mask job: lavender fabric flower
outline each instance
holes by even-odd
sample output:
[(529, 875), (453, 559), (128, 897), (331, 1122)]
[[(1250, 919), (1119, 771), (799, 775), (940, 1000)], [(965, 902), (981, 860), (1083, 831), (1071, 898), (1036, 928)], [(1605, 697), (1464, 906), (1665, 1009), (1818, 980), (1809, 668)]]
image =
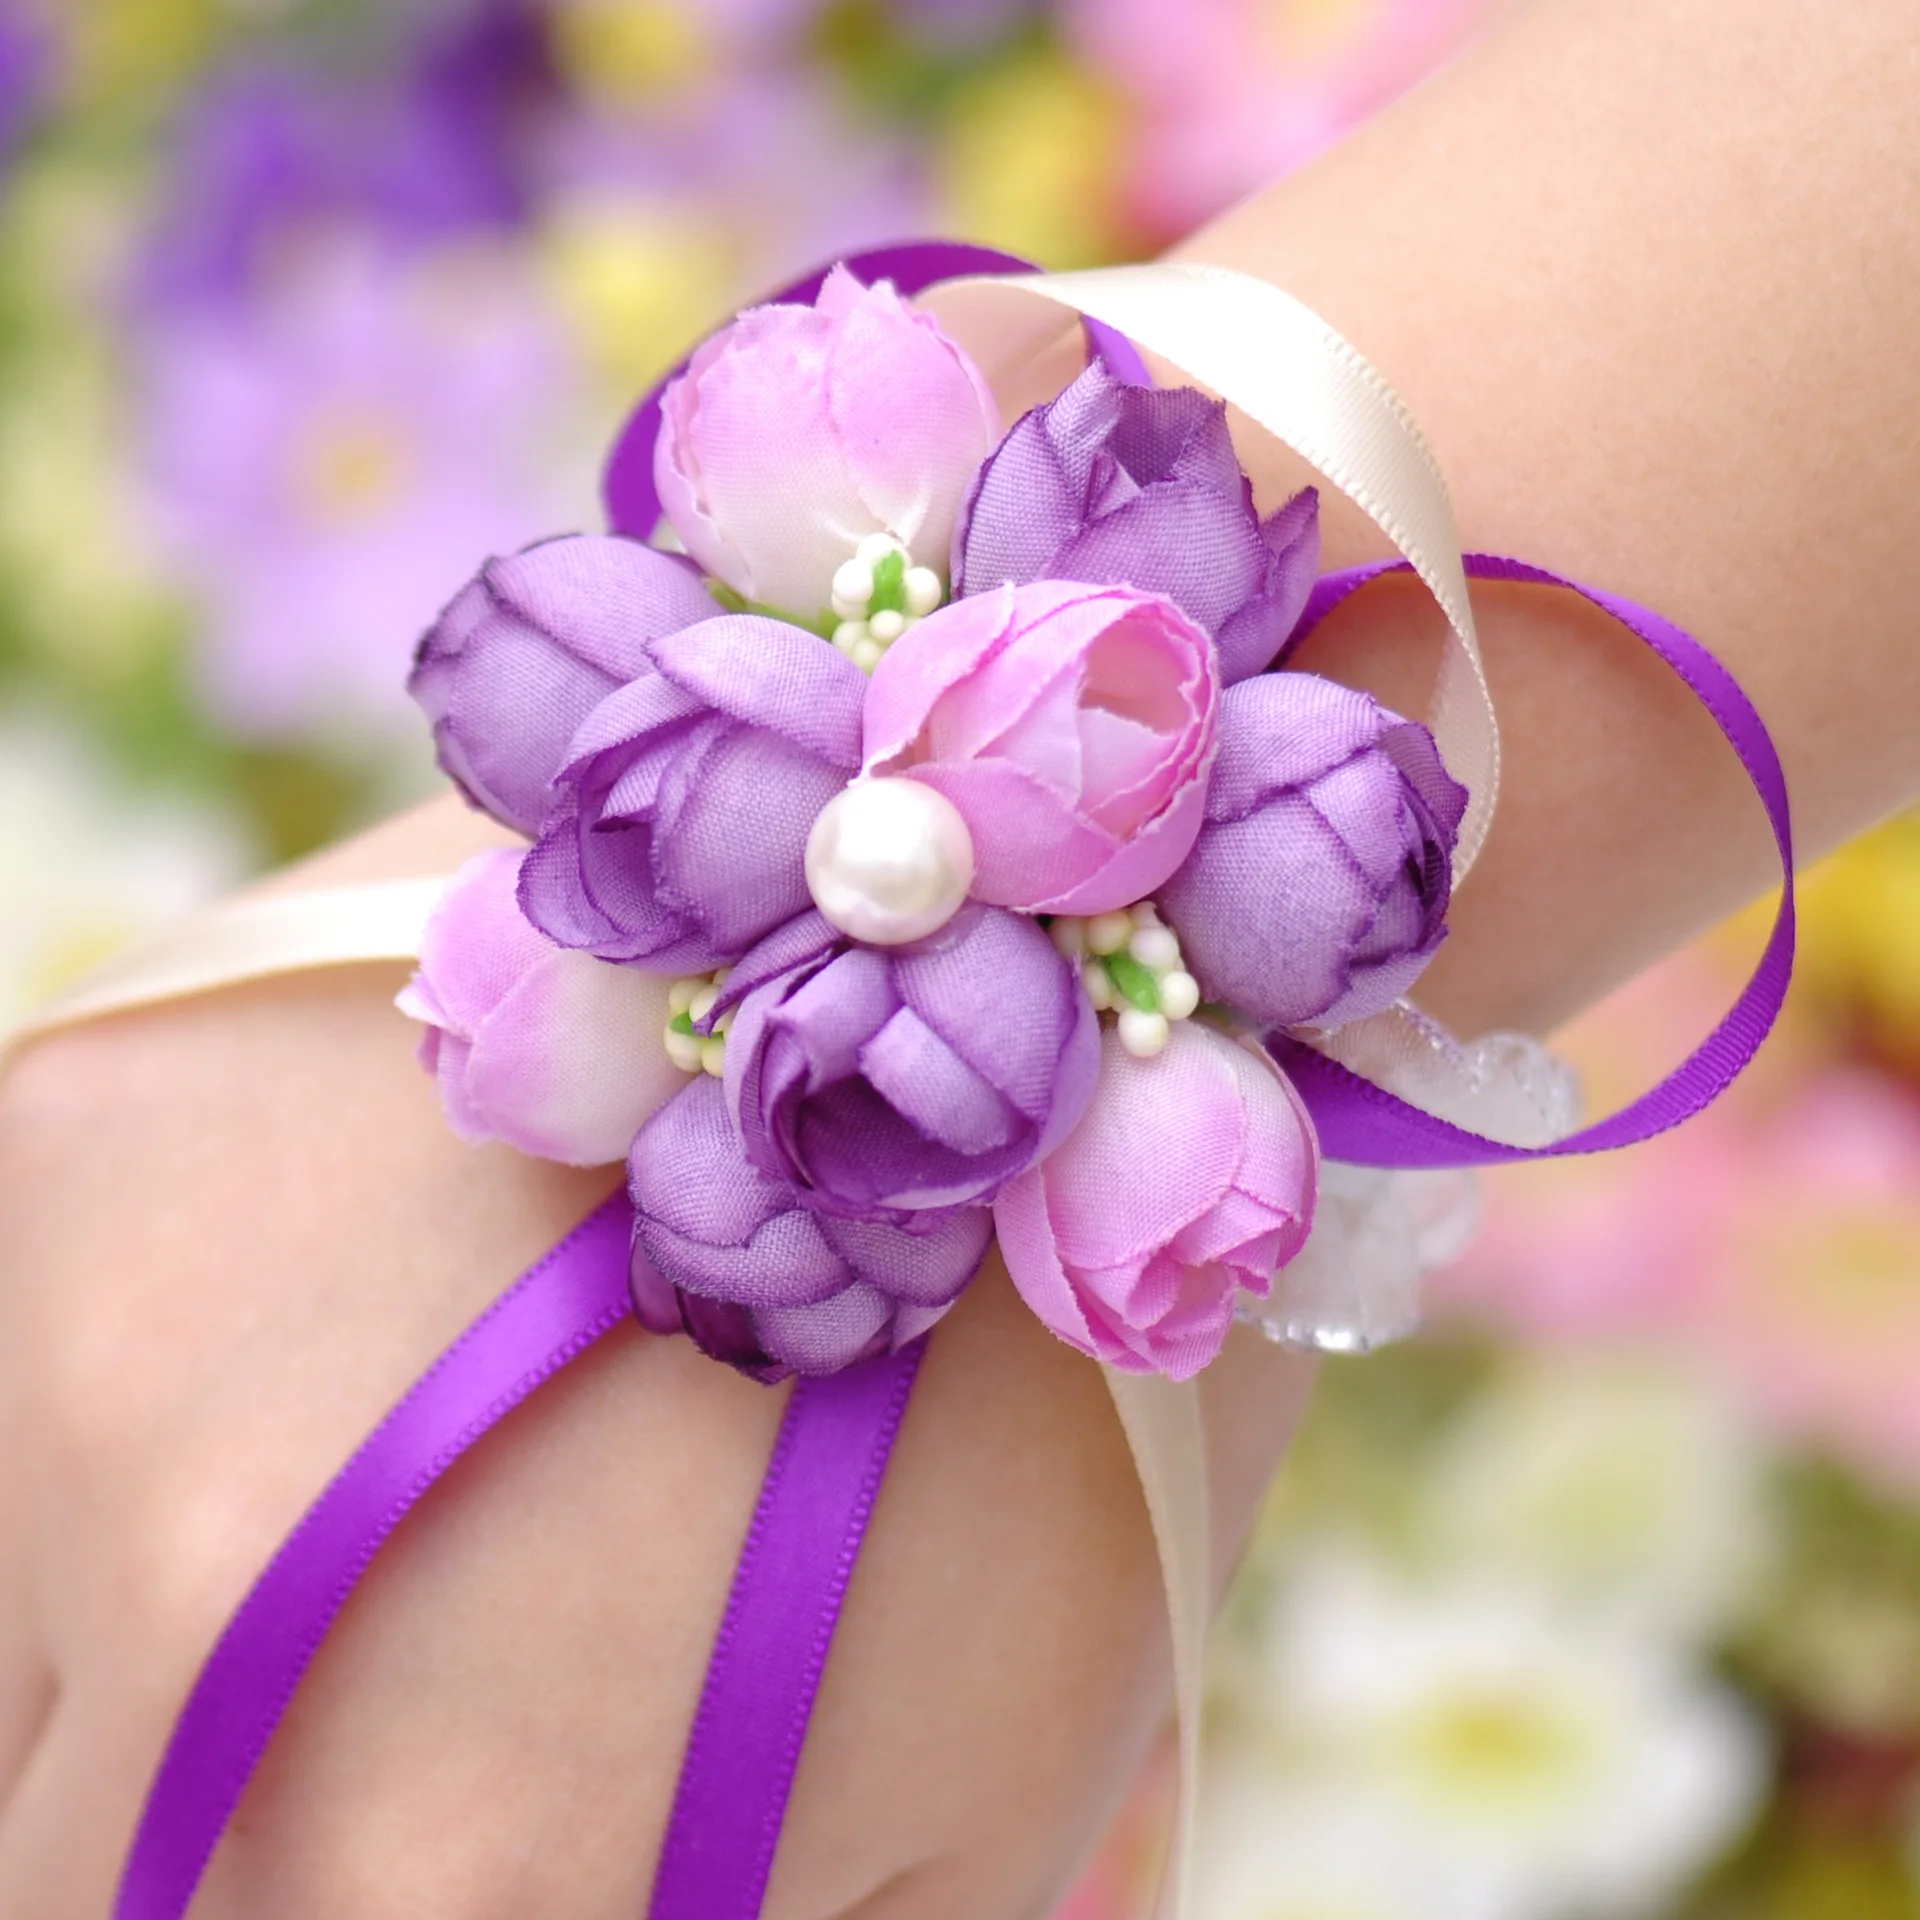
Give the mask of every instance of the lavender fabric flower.
[(449, 1121), (459, 1136), (474, 1143), (497, 1139), (539, 1158), (588, 1167), (620, 1162), (643, 1121), (685, 1083), (664, 1052), (660, 1035), (668, 1017), (668, 980), (559, 949), (528, 925), (515, 902), (522, 852), (499, 848), (475, 857), (455, 875), (425, 931), (418, 971), (396, 1002), (404, 1013), (428, 1025), (421, 1046), (421, 1062), (435, 1075)]
[(1223, 702), (1220, 751), (1207, 796), (1206, 820), (1190, 856), (1157, 897), (1205, 994), (1269, 1025), (1338, 1025), (1380, 1011), (1406, 992), (1445, 937), (1453, 849), (1468, 795), (1448, 774), (1429, 730), (1384, 709), (1366, 695), (1306, 673), (1279, 672), (1257, 676), (1229, 690)]
[(887, 282), (865, 288), (842, 267), (829, 274), (815, 306), (775, 305), (749, 310), (697, 351), (685, 372), (666, 389), (655, 461), (656, 487), (665, 512), (686, 550), (710, 573), (750, 600), (810, 620), (828, 609), (834, 575), (864, 537), (878, 533), (900, 540), (916, 564), (943, 569), (959, 504), (999, 432), (998, 410), (981, 373), (930, 316), (907, 308)]
[(1221, 679), (1228, 685), (1266, 668), (1277, 656), (1299, 618), (1319, 568), (1317, 494), (1306, 488), (1261, 522), (1231, 442), (1223, 405), (1190, 388), (1148, 389), (1116, 381), (1097, 359), (1058, 398), (1024, 415), (982, 466), (956, 528), (951, 559), (954, 595), (1045, 579), (1124, 584), (1165, 596), (1212, 635), (1219, 649)]
[(718, 617), (645, 643), (648, 671), (604, 699), (584, 720), (555, 779), (555, 801), (523, 871), (521, 900), (528, 917), (560, 945), (658, 970), (706, 970), (739, 958), (756, 940), (811, 905), (803, 863), (807, 836), (820, 811), (856, 771), (864, 675), (836, 650), (799, 628), (753, 615)]
[(982, 1206), (922, 1211), (898, 1223), (837, 1218), (804, 1207), (793, 1190), (748, 1163), (719, 1082), (702, 1077), (655, 1114), (633, 1143), (628, 1179), (636, 1215), (631, 1277), (637, 1316), (655, 1332), (686, 1331), (704, 1351), (761, 1380), (833, 1372), (907, 1343), (935, 1323), (974, 1276), (991, 1239), (991, 1212)]
[(1165, 1052), (1149, 1062), (1133, 1058), (1110, 1031), (1103, 1041), (1099, 1088), (1085, 1118), (1057, 1151), (1009, 1185), (994, 1204), (996, 1229), (1013, 1283), (1046, 1326), (1069, 1344), (1108, 1365), (1185, 1379), (1213, 1360), (1225, 1340), (1238, 1288), (1265, 1295), (1275, 1271), (1306, 1243), (1317, 1190), (1317, 1148), (1309, 1119), (1284, 1078), (1242, 1046), (1208, 1027), (1181, 1022)]
[(646, 643), (711, 617), (716, 609), (697, 574), (684, 562), (624, 538), (576, 535), (543, 542), (505, 559), (494, 559), (456, 596), (420, 642), (408, 688), (432, 724), (440, 765), (474, 804), (529, 837), (538, 833), (551, 801), (550, 785), (580, 724), (600, 701), (626, 683), (651, 671)]
[(1054, 1146), (1074, 1126), (1092, 1093), (1098, 1062), (1097, 1019), (1075, 973), (1032, 919), (970, 902), (941, 932), (911, 947), (879, 949), (851, 944), (816, 913), (795, 920), (746, 957), (729, 980), (721, 1004), (737, 1006), (726, 1042), (726, 1089), (749, 1159), (819, 1210), (855, 1219), (898, 1221), (902, 1212), (982, 1201)]
[(1150, 894), (1185, 857), (1199, 828), (1215, 744), (1220, 693), (1213, 648), (1205, 633), (1168, 601), (1130, 588), (1039, 582), (956, 601), (922, 620), (893, 645), (874, 673), (863, 724), (867, 771), (903, 772), (946, 795), (966, 820), (975, 842), (975, 897), (1019, 910), (1089, 914), (1128, 904)]

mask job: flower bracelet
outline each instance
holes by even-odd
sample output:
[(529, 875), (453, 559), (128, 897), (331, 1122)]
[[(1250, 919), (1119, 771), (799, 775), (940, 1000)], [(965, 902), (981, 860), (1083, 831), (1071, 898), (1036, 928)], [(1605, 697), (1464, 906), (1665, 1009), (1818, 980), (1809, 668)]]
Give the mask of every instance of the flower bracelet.
[[(1458, 1171), (1490, 1161), (1613, 1148), (1671, 1126), (1715, 1097), (1759, 1047), (1785, 993), (1794, 936), (1785, 780), (1753, 706), (1706, 649), (1652, 612), (1514, 561), (1458, 554), (1440, 476), (1404, 408), (1345, 341), (1279, 291), (1214, 268), (1158, 268), (1038, 278), (983, 250), (932, 243), (857, 257), (727, 326), (633, 416), (608, 471), (614, 534), (555, 539), (485, 565), (422, 641), (412, 683), (455, 784), (529, 844), (481, 856), (454, 878), (242, 903), (84, 987), (39, 1025), (295, 967), (418, 951), (405, 993), (454, 1127), (559, 1161), (627, 1164), (627, 1187), (519, 1280), (396, 1406), (263, 1573), (198, 1679), (149, 1796), (115, 1908), (120, 1920), (177, 1920), (306, 1664), (380, 1541), (465, 1447), (610, 1328), (633, 1315), (764, 1381), (797, 1375), (697, 1711), (649, 1910), (652, 1920), (750, 1920), (758, 1909), (826, 1650), (925, 1341), (997, 1240), (1016, 1289), (1050, 1332), (1100, 1360), (1140, 1471), (1168, 1585), (1186, 1788), (1164, 1910), (1183, 1913), (1207, 1599), (1206, 1500), (1194, 1376), (1240, 1315), (1304, 1345), (1362, 1347), (1410, 1325), (1416, 1273), (1457, 1246), (1468, 1214)], [(1538, 1045), (1508, 1035), (1462, 1047), (1406, 1002), (1492, 815), (1499, 755), (1465, 583), (1469, 574), (1579, 591), (1659, 653), (1711, 711), (1766, 805), (1787, 879), (1773, 936), (1737, 1006), (1684, 1064), (1624, 1111), (1576, 1132), (1570, 1080)], [(1343, 599), (1396, 565), (1430, 586), (1453, 633), (1427, 723), (1287, 664), (1303, 636)], [(1370, 512), (1406, 558), (1322, 577), (1312, 491), (1259, 516), (1217, 400), (1148, 382), (1134, 342), (1234, 401)], [(1066, 391), (1002, 431), (986, 379), (953, 328), (902, 298), (935, 283), (956, 314), (1006, 272), (990, 304), (1040, 334), (1063, 307), (1083, 316), (1096, 354)]]

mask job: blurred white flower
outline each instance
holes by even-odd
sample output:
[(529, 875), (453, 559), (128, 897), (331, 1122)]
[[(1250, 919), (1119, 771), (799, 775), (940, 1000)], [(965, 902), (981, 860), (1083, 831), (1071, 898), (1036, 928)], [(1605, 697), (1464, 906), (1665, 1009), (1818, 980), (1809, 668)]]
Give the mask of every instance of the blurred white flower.
[(1411, 1586), (1373, 1563), (1330, 1550), (1307, 1562), (1278, 1597), (1267, 1647), (1265, 1723), (1226, 1755), (1228, 1819), (1208, 1850), (1202, 1920), (1595, 1920), (1644, 1913), (1707, 1864), (1756, 1810), (1767, 1770), (1760, 1729), (1735, 1696), (1695, 1671), (1673, 1643), (1565, 1612), (1552, 1597), (1518, 1583)]
[(1765, 1449), (1751, 1419), (1700, 1367), (1644, 1355), (1586, 1354), (1528, 1358), (1479, 1398), (1449, 1434), (1432, 1466), (1427, 1518), (1447, 1556), (1494, 1579), (1510, 1574), (1548, 1584), (1567, 1601), (1628, 1627), (1697, 1642), (1733, 1622), (1755, 1593), (1770, 1554)]
[(0, 901), (0, 1030), (119, 950), (185, 914), (239, 879), (252, 862), (246, 836), (231, 820), (208, 808), (127, 789), (85, 739), (60, 720), (31, 711), (0, 715)]

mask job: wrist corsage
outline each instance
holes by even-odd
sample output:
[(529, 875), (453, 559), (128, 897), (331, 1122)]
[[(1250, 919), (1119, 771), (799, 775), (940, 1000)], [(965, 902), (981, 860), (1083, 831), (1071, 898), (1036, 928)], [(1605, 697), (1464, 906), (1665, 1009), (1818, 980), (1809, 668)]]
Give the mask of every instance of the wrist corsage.
[(983, 374), (935, 319), (839, 267), (814, 302), (751, 309), (703, 346), (663, 394), (652, 473), (665, 514), (652, 545), (620, 535), (557, 538), (484, 567), (423, 640), (412, 681), (447, 771), (472, 802), (531, 839), (527, 852), (482, 855), (453, 884), (401, 1006), (430, 1025), (423, 1050), (459, 1131), (581, 1164), (626, 1157), (636, 1218), (632, 1286), (638, 1316), (763, 1379), (834, 1371), (917, 1338), (953, 1304), (996, 1236), (1015, 1287), (1051, 1332), (1107, 1364), (1186, 1378), (1215, 1357), (1243, 1295), (1261, 1299), (1310, 1239), (1321, 1159), (1308, 1110), (1260, 1035), (1340, 1030), (1399, 1002), (1444, 939), (1455, 845), (1467, 799), (1425, 726), (1282, 660), (1318, 576), (1317, 496), (1309, 488), (1262, 518), (1215, 399), (1122, 377), (1104, 358), (1003, 433)]
[[(1795, 943), (1789, 797), (1766, 727), (1729, 672), (1691, 636), (1639, 604), (1514, 560), (1460, 552), (1439, 470), (1402, 403), (1348, 342), (1281, 290), (1215, 267), (1165, 266), (1040, 277), (979, 249), (923, 242), (851, 262), (732, 322), (628, 422), (607, 474), (614, 534), (554, 539), (483, 567), (422, 641), (412, 683), (455, 784), (527, 844), (481, 856), (454, 878), (244, 900), (68, 997), (41, 1025), (305, 967), (419, 954), (404, 994), (455, 1129), (561, 1162), (627, 1165), (628, 1182), (498, 1297), (395, 1404), (266, 1566), (198, 1676), (149, 1793), (120, 1884), (116, 1920), (179, 1920), (308, 1662), (383, 1541), (455, 1461), (546, 1382), (635, 1315), (764, 1381), (795, 1374), (693, 1720), (649, 1902), (651, 1920), (752, 1920), (759, 1910), (822, 1670), (926, 1342), (997, 1241), (1015, 1286), (1048, 1329), (1098, 1360), (1138, 1473), (1166, 1584), (1182, 1788), (1160, 1912), (1187, 1912), (1202, 1666), (1213, 1574), (1198, 1373), (1239, 1316), (1292, 1343), (1355, 1350), (1409, 1329), (1418, 1272), (1456, 1251), (1471, 1222), (1471, 1167), (1629, 1145), (1697, 1113), (1751, 1060), (1783, 1002)], [(1406, 1001), (1485, 835), (1498, 787), (1498, 733), (1473, 631), (1470, 576), (1581, 593), (1659, 655), (1709, 710), (1765, 807), (1786, 879), (1771, 937), (1735, 1007), (1679, 1067), (1627, 1108), (1580, 1127), (1567, 1074), (1530, 1039), (1455, 1040)], [(1451, 633), (1424, 723), (1289, 665), (1314, 623), (1383, 572), (1410, 568), (1435, 595)], [(1224, 396), (1365, 510), (1403, 559), (1319, 575), (1314, 493), (1258, 515), (1218, 404), (1196, 387), (1151, 387), (1134, 342)], [(953, 331), (901, 295), (978, 293), (961, 275), (1006, 273), (989, 302), (997, 345), (1042, 345), (1064, 310), (1082, 317), (1096, 356), (1073, 385), (1002, 433), (988, 385)]]

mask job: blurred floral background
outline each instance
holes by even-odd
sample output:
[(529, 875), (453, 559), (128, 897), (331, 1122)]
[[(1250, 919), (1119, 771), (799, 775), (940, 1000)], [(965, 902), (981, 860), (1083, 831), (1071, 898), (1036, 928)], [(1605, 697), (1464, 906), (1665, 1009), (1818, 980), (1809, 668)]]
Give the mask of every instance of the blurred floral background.
[[(1143, 255), (1312, 153), (1446, 55), (1489, 0), (53, 0), (0, 1), (0, 1025), (101, 957), (253, 870), (299, 853), (431, 789), (426, 740), (400, 689), (413, 638), (482, 554), (597, 520), (597, 464), (626, 405), (726, 311), (840, 248), (911, 233), (952, 232), (1068, 266)], [(1401, 1350), (1332, 1365), (1219, 1635), (1203, 1920), (1553, 1920), (1583, 1916), (1859, 1920), (1920, 1916), (1920, 964), (1920, 820), (1898, 820), (1815, 872), (1807, 885), (1805, 965), (1784, 1030), (1735, 1096), (1683, 1133), (1613, 1160), (1490, 1177), (1480, 1242), (1435, 1288), (1429, 1334)], [(1725, 929), (1591, 1015), (1571, 1039), (1596, 1107), (1645, 1086), (1710, 1024), (1756, 945), (1758, 921)], [(1150, 1769), (1061, 1920), (1132, 1920), (1159, 1837), (1165, 1771)]]

